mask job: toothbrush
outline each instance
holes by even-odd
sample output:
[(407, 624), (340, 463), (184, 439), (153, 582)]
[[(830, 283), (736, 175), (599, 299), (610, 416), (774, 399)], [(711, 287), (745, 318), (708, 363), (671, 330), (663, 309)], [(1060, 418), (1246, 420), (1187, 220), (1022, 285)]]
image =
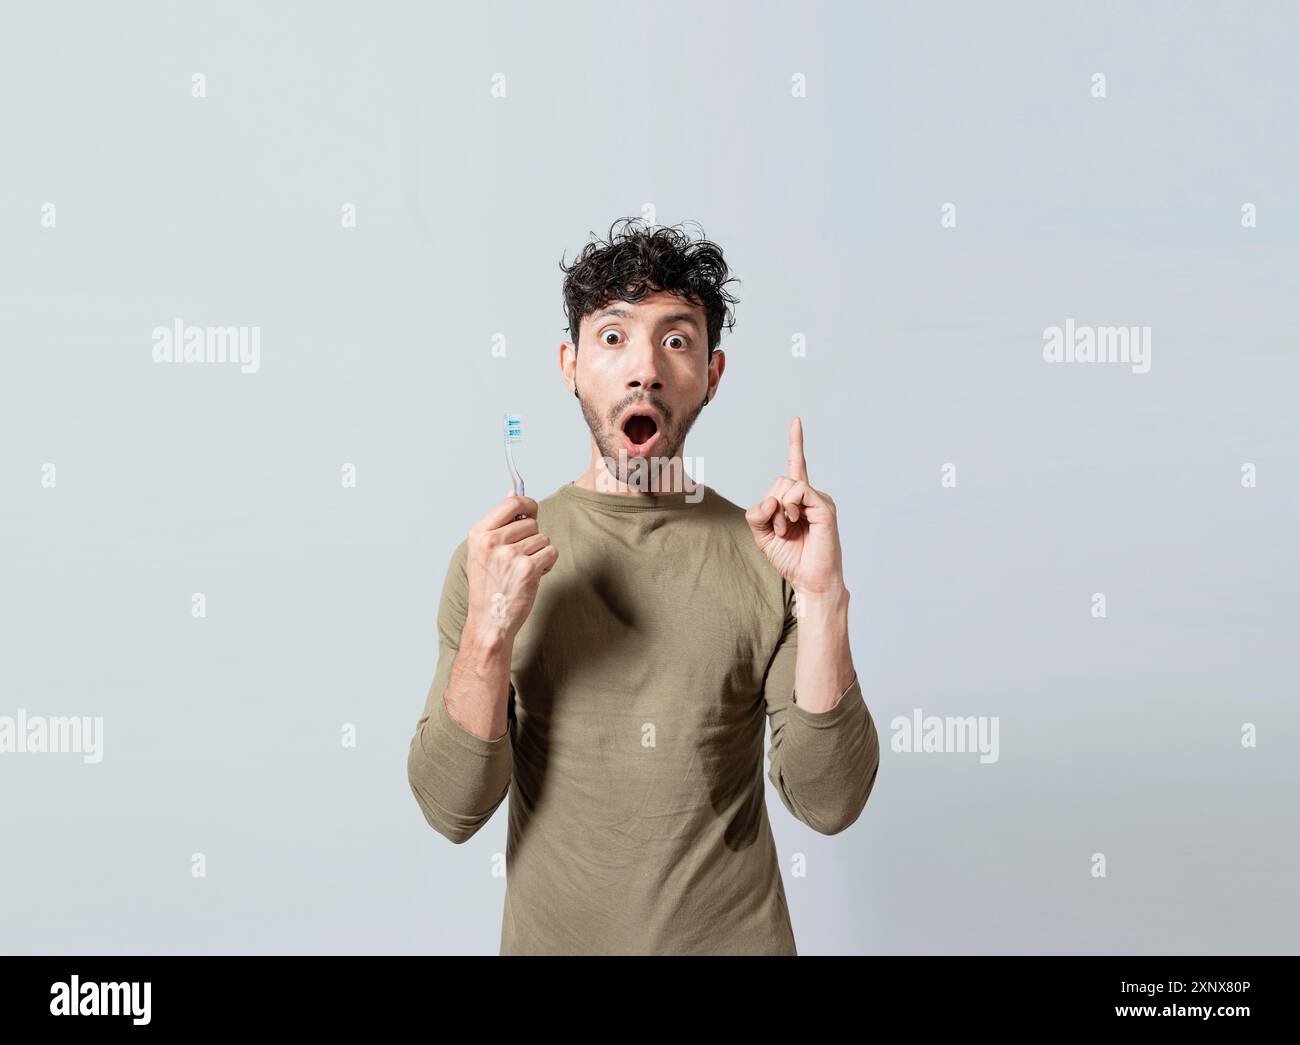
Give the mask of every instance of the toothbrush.
[[(505, 450), (508, 469), (511, 476), (514, 494), (522, 496), (526, 493), (524, 481), (515, 464), (512, 451), (512, 445), (522, 441), (522, 420), (518, 415), (506, 413), (504, 417), (504, 430)], [(523, 513), (515, 517), (515, 521), (527, 518)]]

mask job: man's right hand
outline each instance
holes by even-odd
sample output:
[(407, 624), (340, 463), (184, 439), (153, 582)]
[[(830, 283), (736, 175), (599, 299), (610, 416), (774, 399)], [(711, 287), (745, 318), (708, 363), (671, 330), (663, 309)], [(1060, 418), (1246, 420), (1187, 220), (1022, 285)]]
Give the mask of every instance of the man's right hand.
[(493, 637), (511, 644), (533, 607), (541, 577), (552, 569), (558, 558), (558, 551), (538, 529), (536, 501), (525, 496), (511, 495), (500, 502), (470, 529), (467, 545), (468, 608), (466, 630), (477, 636)]

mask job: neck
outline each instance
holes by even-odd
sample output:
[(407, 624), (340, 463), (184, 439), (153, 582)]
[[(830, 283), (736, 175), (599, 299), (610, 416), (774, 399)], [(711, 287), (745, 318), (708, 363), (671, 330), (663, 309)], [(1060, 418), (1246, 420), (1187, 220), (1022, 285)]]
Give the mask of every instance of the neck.
[(615, 470), (626, 475), (627, 481), (617, 479), (605, 465), (600, 451), (593, 438), (590, 443), (590, 459), (587, 469), (573, 483), (580, 488), (605, 493), (621, 494), (634, 497), (666, 493), (693, 492), (698, 486), (686, 471), (681, 453), (671, 458), (659, 457), (638, 458), (630, 457), (625, 461), (620, 457), (613, 458)]

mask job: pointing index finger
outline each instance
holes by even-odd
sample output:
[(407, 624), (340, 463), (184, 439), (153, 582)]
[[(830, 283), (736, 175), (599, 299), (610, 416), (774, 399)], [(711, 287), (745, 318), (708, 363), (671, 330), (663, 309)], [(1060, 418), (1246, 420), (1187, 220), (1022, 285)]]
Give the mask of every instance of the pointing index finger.
[(807, 482), (807, 471), (803, 445), (803, 429), (800, 417), (796, 416), (792, 422), (789, 432), (789, 438), (787, 472), (788, 477), (796, 481)]

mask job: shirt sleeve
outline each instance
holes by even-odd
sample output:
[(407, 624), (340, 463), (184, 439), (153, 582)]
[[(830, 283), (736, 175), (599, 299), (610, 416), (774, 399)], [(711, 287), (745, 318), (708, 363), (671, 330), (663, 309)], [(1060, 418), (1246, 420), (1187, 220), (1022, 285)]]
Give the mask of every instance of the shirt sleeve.
[(768, 776), (788, 810), (799, 820), (819, 833), (832, 835), (843, 831), (857, 820), (876, 782), (880, 758), (879, 739), (874, 721), (866, 705), (857, 675), (828, 711), (814, 713), (798, 705), (794, 685), (797, 644), (797, 619), (794, 614), (793, 590), (785, 582), (786, 610), (782, 637), (764, 679), (764, 700), (771, 728)]
[[(466, 541), (462, 541), (452, 556), (441, 595), (437, 621), (439, 645), (437, 668), (408, 753), (408, 782), (428, 824), (457, 845), (469, 839), (491, 817), (508, 792), (513, 770), (512, 729), (496, 740), (486, 740), (465, 729), (451, 716), (444, 701), (467, 612)], [(513, 703), (515, 692), (511, 684), (509, 699)]]

